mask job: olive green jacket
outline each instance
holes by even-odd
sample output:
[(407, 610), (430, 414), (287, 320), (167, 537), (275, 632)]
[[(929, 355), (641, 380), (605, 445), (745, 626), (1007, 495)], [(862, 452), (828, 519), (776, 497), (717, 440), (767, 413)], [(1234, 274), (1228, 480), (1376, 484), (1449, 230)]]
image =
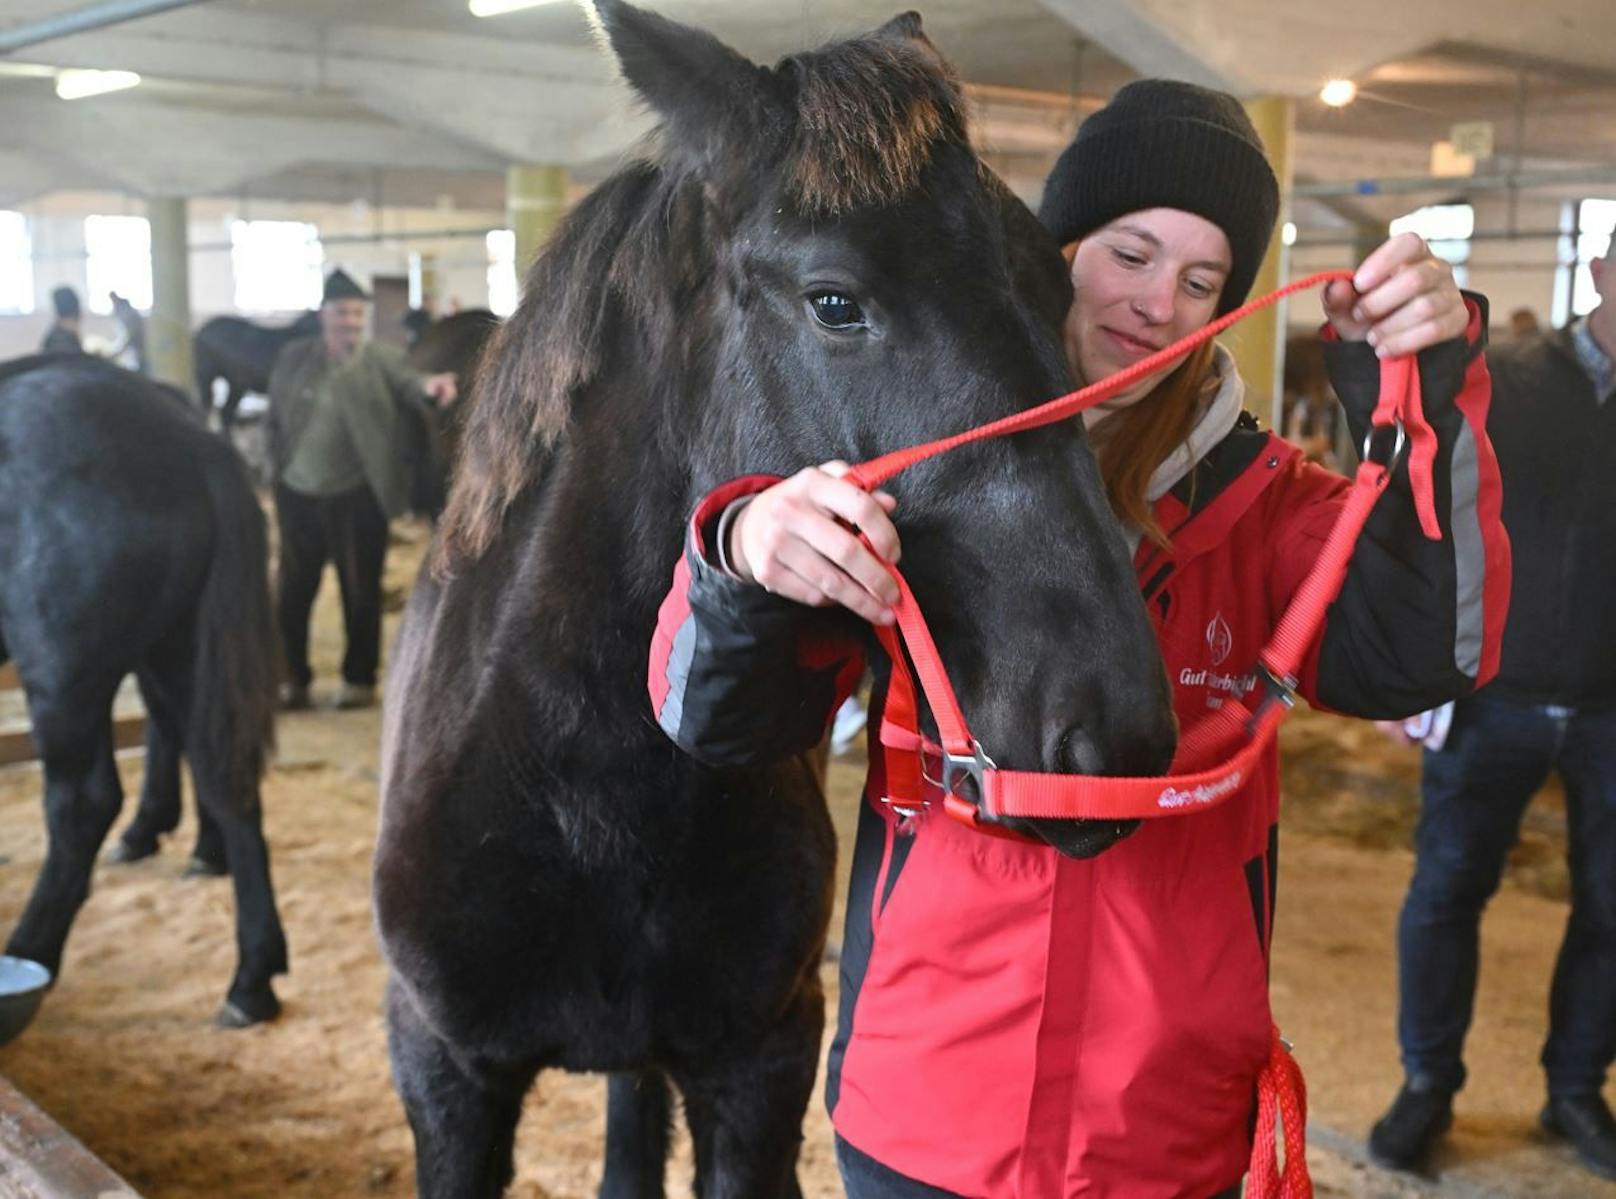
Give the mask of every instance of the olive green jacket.
[[(317, 335), (290, 342), (278, 355), (270, 378), (269, 450), (277, 481), (281, 481), (295, 458), (300, 458), (300, 490), (331, 495), (360, 481), (350, 477), (355, 456), (363, 478), (390, 519), (404, 514), (410, 506), (413, 459), (411, 433), (422, 417), (431, 415), (432, 405), (422, 386), (422, 377), (395, 348), (370, 342), (363, 345), (346, 362), (334, 363), (327, 357), (321, 338)], [(346, 444), (303, 446), (304, 437), (311, 432), (346, 439)], [(314, 419), (321, 403), (331, 403), (341, 418), (336, 421)]]

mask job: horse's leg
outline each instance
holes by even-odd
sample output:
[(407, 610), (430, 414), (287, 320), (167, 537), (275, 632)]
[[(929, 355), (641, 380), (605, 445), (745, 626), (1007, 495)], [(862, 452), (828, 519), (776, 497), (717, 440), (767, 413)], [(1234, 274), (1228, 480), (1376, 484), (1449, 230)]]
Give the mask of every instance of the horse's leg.
[(287, 947), (273, 892), (268, 851), (263, 832), (255, 779), (251, 781), (252, 797), (244, 800), (239, 787), (227, 787), (203, 781), (208, 775), (193, 752), (193, 777), (196, 781), (198, 810), (215, 821), (234, 886), (238, 965), (217, 1021), (224, 1027), (243, 1027), (275, 1017), (281, 1009), (272, 987), (272, 978), (288, 969)]
[(7, 945), (6, 953), (39, 962), (56, 974), (73, 920), (88, 895), (95, 858), (121, 807), (122, 791), (115, 766), (109, 694), (101, 698), (96, 717), (85, 715), (92, 707), (49, 701), (31, 706), (32, 732), (39, 746), (45, 769), (45, 808), (48, 842), (44, 863), (26, 907)]
[(227, 386), (227, 394), (220, 416), (220, 430), (228, 439), (234, 425), (238, 409), (245, 395), (245, 390), (233, 376), (226, 376)]
[(816, 980), (800, 990), (778, 1025), (761, 1039), (750, 1055), (711, 1071), (674, 1076), (683, 1096), (696, 1156), (695, 1192), (699, 1199), (802, 1199), (796, 1173), (803, 1119), (815, 1079), (824, 1020), (824, 996)]
[(141, 693), (147, 715), (145, 738), (146, 751), (144, 776), (136, 813), (106, 857), (109, 861), (122, 863), (135, 862), (156, 854), (159, 849), (159, 838), (174, 831), (181, 818), (181, 749), (183, 729), (171, 700), (145, 671), (139, 673)]
[(497, 1067), (457, 1053), (425, 1024), (396, 979), (390, 979), (386, 998), (389, 1050), (396, 1088), (404, 1104), (415, 1142), (418, 1199), (499, 1199), (514, 1175), (513, 1146), (523, 1098), (537, 1072), (535, 1068)]
[(217, 1020), (223, 1027), (243, 1027), (275, 1017), (281, 1008), (272, 986), (273, 977), (288, 970), (286, 941), (275, 903), (267, 846), (262, 831), (259, 779), (246, 763), (228, 759), (201, 730), (209, 715), (194, 710), (191, 655), (176, 653), (152, 671), (154, 680), (185, 714), (186, 754), (190, 760), (200, 832), (199, 853), (212, 828), (222, 844), (222, 858), (234, 882), (238, 965)]
[(609, 1077), (604, 1177), (599, 1192), (600, 1199), (663, 1199), (671, 1116), (671, 1099), (668, 1080), (659, 1072), (649, 1071), (639, 1074), (614, 1074)]
[(223, 830), (209, 809), (198, 806), (198, 834), (193, 850), (183, 873), (184, 878), (207, 877), (222, 877), (230, 872), (228, 851), (225, 845)]

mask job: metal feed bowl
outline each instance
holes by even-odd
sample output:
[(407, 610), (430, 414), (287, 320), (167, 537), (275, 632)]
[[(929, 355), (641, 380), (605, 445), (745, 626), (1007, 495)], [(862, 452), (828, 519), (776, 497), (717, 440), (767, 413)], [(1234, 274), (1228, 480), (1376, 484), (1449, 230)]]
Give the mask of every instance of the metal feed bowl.
[(10, 1042), (26, 1028), (34, 1017), (52, 980), (51, 972), (42, 965), (27, 959), (0, 954), (0, 1045)]

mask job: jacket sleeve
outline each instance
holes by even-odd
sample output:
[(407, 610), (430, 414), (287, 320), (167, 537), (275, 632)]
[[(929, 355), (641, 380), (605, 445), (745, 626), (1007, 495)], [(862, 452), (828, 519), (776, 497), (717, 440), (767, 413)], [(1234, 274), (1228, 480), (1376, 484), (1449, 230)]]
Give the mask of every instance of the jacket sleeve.
[(712, 558), (712, 540), (720, 515), (732, 502), (778, 482), (774, 477), (748, 476), (711, 492), (698, 506), (687, 528), (685, 548), (660, 611), (650, 650), (648, 685), (657, 723), (680, 748), (708, 765), (734, 767), (779, 760), (810, 750), (822, 740), (839, 704), (856, 688), (865, 664), (856, 618), (842, 610), (818, 610), (780, 598), (725, 573)]
[(424, 413), (432, 410), (435, 405), (424, 389), (425, 374), (411, 365), (405, 355), (393, 347), (370, 343), (370, 349), (379, 365), (390, 389), (397, 399)]
[(304, 339), (297, 339), (281, 347), (272, 365), (268, 383), (267, 448), (272, 467), (277, 478), (288, 466), (293, 448), (291, 431), (287, 427), (290, 392), (294, 385), (300, 357), (304, 348)]
[[(1485, 429), (1492, 388), (1484, 356), (1488, 312), (1483, 297), (1465, 293), (1470, 322), (1465, 335), (1421, 352), (1418, 362), (1423, 408), (1437, 436), (1434, 487), (1441, 540), (1429, 541), (1421, 531), (1410, 486), (1406, 453), (1363, 529), (1339, 595), (1328, 611), (1323, 633), (1304, 665), (1299, 686), (1312, 703), (1352, 715), (1380, 719), (1401, 718), (1470, 693), (1496, 675), (1510, 585), (1510, 547), (1500, 517), (1502, 495), (1497, 462)], [(1349, 485), (1319, 468), (1306, 469), (1283, 515), (1274, 545), (1280, 561), (1271, 573), (1275, 611), (1281, 610), (1316, 558), (1346, 497)], [(1326, 363), (1357, 445), (1362, 443), (1379, 396), (1380, 362), (1368, 344), (1341, 342), (1326, 328)]]

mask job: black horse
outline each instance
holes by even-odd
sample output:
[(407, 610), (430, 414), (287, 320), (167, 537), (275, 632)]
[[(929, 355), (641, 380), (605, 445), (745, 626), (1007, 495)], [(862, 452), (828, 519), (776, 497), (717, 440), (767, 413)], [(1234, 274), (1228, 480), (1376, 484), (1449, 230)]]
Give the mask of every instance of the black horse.
[[(491, 344), (468, 419), (435, 571), (417, 583), (389, 674), (374, 900), (390, 976), (387, 1010), (394, 1075), (415, 1135), (419, 1193), (427, 1199), (496, 1197), (511, 1178), (513, 1138), (524, 1094), (541, 1068), (610, 1072), (605, 1196), (661, 1196), (672, 1084), (682, 1092), (702, 1197), (797, 1197), (795, 1164), (825, 1016), (819, 976), (836, 846), (822, 794), (802, 760), (734, 771), (687, 758), (655, 726), (645, 684), (649, 642), (693, 502), (726, 478), (873, 453), (996, 418), (1069, 389), (1059, 329), (1071, 296), (1060, 254), (1036, 220), (970, 152), (959, 85), (909, 13), (872, 34), (759, 68), (704, 34), (612, 0), (594, 4), (628, 80), (664, 120), (652, 157), (622, 169), (572, 212), (530, 270), (520, 307)], [(909, 575), (948, 661), (966, 713), (1004, 765), (1055, 770), (1085, 764), (1139, 774), (1163, 768), (1174, 744), (1167, 686), (1128, 561), (1078, 422), (974, 447), (906, 473), (894, 483)], [(1113, 834), (1048, 821), (1049, 838), (1092, 853)], [(863, 628), (846, 613), (822, 613), (842, 636)]]
[(447, 409), (437, 409), (429, 414), (408, 408), (410, 455), (414, 460), (411, 507), (415, 512), (435, 518), (443, 509), (462, 424), (461, 415), (469, 405), (476, 370), (484, 349), (498, 327), (501, 319), (488, 309), (468, 309), (414, 328), (408, 355), (411, 365), (426, 374), (452, 372), (456, 377), (459, 402)]
[(286, 326), (268, 327), (235, 316), (221, 316), (210, 319), (197, 330), (193, 339), (193, 365), (199, 401), (205, 413), (214, 410), (214, 380), (225, 379), (228, 394), (219, 410), (221, 427), (227, 435), (235, 423), (242, 399), (248, 391), (267, 395), (270, 374), (279, 351), (292, 340), (320, 332), (319, 312), (310, 310)]
[(271, 979), (288, 965), (261, 826), (259, 782), (272, 734), (277, 656), (267, 581), (265, 524), (244, 468), (232, 447), (207, 433), (178, 393), (95, 359), (27, 358), (0, 369), (0, 661), (13, 658), (26, 693), (32, 729), (44, 767), (48, 850), (40, 877), (5, 951), (57, 969), (71, 924), (88, 894), (96, 854), (119, 811), (122, 795), (113, 755), (111, 700), (123, 677), (136, 673), (148, 708), (148, 786), (178, 786), (179, 756), (188, 757), (201, 811), (219, 839), (216, 853), (234, 878), (239, 961), (218, 1020), (234, 1027), (270, 1018), (279, 1010)]

